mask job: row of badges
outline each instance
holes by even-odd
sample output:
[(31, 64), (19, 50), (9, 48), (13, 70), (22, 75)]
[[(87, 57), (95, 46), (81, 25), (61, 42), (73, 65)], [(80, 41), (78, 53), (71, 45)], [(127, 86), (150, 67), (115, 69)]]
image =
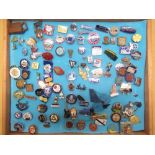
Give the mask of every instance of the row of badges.
[[(31, 51), (29, 59), (22, 58), (19, 65), (14, 65), (10, 67), (10, 76), (16, 80), (16, 86), (19, 90), (14, 91), (14, 96), (18, 101), (15, 107), (19, 110), (14, 115), (17, 120), (23, 119), (26, 121), (33, 119), (33, 113), (29, 112), (22, 112), (28, 110), (30, 105), (21, 101), (21, 99), (26, 98), (31, 100), (35, 100), (39, 99), (42, 103), (37, 106), (37, 111), (39, 112), (38, 119), (43, 125), (46, 128), (50, 127), (50, 123), (59, 123), (60, 117), (59, 113), (53, 113), (49, 116), (45, 115), (49, 108), (46, 104), (52, 93), (54, 93), (53, 103), (51, 105), (52, 108), (59, 108), (61, 100), (65, 100), (66, 104), (66, 108), (64, 110), (64, 119), (67, 119), (65, 125), (67, 129), (71, 129), (76, 126), (77, 129), (82, 130), (89, 124), (89, 129), (92, 131), (96, 131), (98, 125), (108, 126), (107, 130), (110, 134), (119, 130), (116, 128), (115, 123), (121, 124), (121, 132), (128, 134), (131, 133), (133, 124), (138, 124), (140, 121), (138, 116), (136, 116), (136, 111), (142, 106), (142, 102), (130, 102), (125, 106), (120, 103), (115, 103), (112, 107), (111, 119), (114, 124), (109, 124), (107, 123), (109, 115), (105, 113), (101, 112), (101, 114), (96, 112), (97, 108), (105, 110), (109, 107), (111, 98), (118, 96), (119, 93), (124, 94), (132, 93), (135, 97), (139, 96), (132, 91), (132, 84), (133, 84), (139, 87), (143, 78), (135, 76), (138, 68), (132, 63), (130, 57), (134, 60), (139, 60), (142, 56), (141, 52), (138, 49), (138, 43), (142, 40), (142, 36), (136, 32), (136, 29), (127, 26), (117, 27), (114, 26), (110, 28), (101, 25), (97, 25), (94, 27), (87, 25), (80, 25), (80, 29), (76, 23), (72, 23), (69, 27), (61, 25), (58, 25), (57, 30), (58, 34), (54, 40), (53, 34), (56, 30), (56, 26), (45, 24), (43, 28), (42, 22), (35, 22), (34, 27), (35, 37), (30, 37), (27, 41), (14, 35), (11, 40), (14, 50), (18, 50), (18, 45), (23, 46), (22, 51), (23, 57), (29, 55), (29, 47)], [(100, 80), (105, 77), (110, 78), (112, 77), (111, 71), (111, 67), (115, 67), (116, 73), (116, 77), (115, 82), (112, 86), (110, 94), (102, 94), (102, 98), (99, 97), (98, 92), (93, 89), (89, 89), (90, 101), (97, 105), (90, 107), (89, 101), (85, 100), (82, 95), (73, 93), (75, 89), (79, 90), (83, 93), (89, 86), (80, 83), (75, 86), (74, 82), (78, 77), (85, 81), (87, 80), (92, 83), (100, 83)], [(78, 49), (78, 53), (83, 56), (83, 61), (79, 63), (74, 59), (74, 51), (72, 47), (67, 50), (69, 59), (68, 65), (69, 64), (71, 71), (66, 71), (62, 68), (53, 64), (54, 55), (50, 52), (55, 44), (55, 43), (59, 45), (55, 50), (56, 56), (60, 57), (64, 56), (66, 50), (63, 46), (64, 41), (68, 44), (73, 45), (77, 41), (79, 45)], [(37, 73), (38, 88), (34, 88), (32, 83), (27, 83), (27, 81), (30, 77), (30, 69), (38, 70), (40, 65), (37, 61), (38, 57), (42, 57), (43, 61), (43, 78), (40, 73)], [(119, 54), (124, 55), (120, 62), (113, 66), (112, 61), (116, 61), (118, 58), (118, 53), (110, 49), (102, 50), (102, 46), (110, 44), (116, 45), (116, 41), (119, 48)], [(68, 94), (64, 94), (63, 89), (63, 83), (56, 83), (56, 79), (53, 79), (53, 74), (60, 76), (65, 76), (68, 81), (68, 90), (72, 93)], [(104, 53), (109, 59), (109, 63), (107, 63), (105, 68), (102, 68), (103, 62), (101, 58), (97, 58), (97, 56), (102, 56)], [(132, 35), (130, 43), (127, 46), (127, 40), (125, 36), (118, 37), (116, 36), (121, 32)], [(19, 122), (14, 124), (15, 129), (21, 133), (24, 129), (24, 124)], [(86, 57), (87, 50), (85, 46), (86, 42), (86, 38), (89, 44), (92, 45), (92, 54)], [(35, 134), (40, 129), (34, 124), (29, 127), (29, 134)], [(45, 52), (39, 52), (37, 45), (37, 39), (41, 40), (43, 47), (44, 45)], [(90, 118), (90, 123), (88, 123), (84, 120), (75, 121), (80, 114)], [(108, 35), (103, 37), (102, 45), (98, 45), (101, 39), (98, 30)], [(69, 109), (67, 104), (74, 105), (78, 102), (82, 109), (78, 109), (74, 106)], [(27, 92), (31, 92), (35, 91), (35, 96), (31, 96), (26, 94), (23, 89)], [(68, 33), (69, 28), (74, 33)], [(77, 37), (73, 34), (77, 31), (78, 36)], [(74, 73), (76, 68), (79, 74)], [(52, 38), (45, 38), (46, 35)], [(123, 122), (124, 118), (128, 119), (124, 122)], [(65, 37), (64, 34), (68, 34)], [(60, 47), (59, 44), (63, 44)]]

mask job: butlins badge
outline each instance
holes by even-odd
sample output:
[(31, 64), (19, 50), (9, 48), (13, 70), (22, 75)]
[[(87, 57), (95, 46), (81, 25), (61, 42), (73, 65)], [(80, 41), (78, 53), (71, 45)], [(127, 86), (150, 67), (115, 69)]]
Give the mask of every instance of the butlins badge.
[(44, 32), (43, 30), (44, 34), (48, 35), (52, 35), (54, 32), (54, 26), (45, 24), (44, 28)]

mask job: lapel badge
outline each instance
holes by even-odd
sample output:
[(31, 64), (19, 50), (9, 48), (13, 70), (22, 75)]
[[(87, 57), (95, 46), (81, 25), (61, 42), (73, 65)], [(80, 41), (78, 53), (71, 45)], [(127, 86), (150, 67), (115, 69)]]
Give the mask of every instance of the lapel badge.
[(140, 120), (138, 116), (134, 115), (130, 117), (130, 121), (132, 124), (136, 124), (140, 123)]
[(42, 22), (37, 21), (39, 22), (34, 23), (34, 30), (36, 34), (36, 36), (37, 38), (42, 40), (43, 36), (43, 30), (41, 29), (42, 25)]
[(94, 66), (95, 67), (99, 67), (97, 68), (101, 67), (102, 61), (103, 60), (96, 58), (98, 59), (94, 59), (93, 67)]
[(28, 131), (29, 129), (29, 134), (36, 134), (37, 132), (37, 127), (34, 125), (30, 125)]
[(28, 103), (22, 103), (18, 101), (18, 104), (16, 104), (16, 108), (21, 111), (23, 111), (27, 109), (28, 109)]
[(130, 62), (130, 59), (127, 57), (123, 57), (121, 60), (124, 65), (129, 66)]
[(36, 47), (36, 44), (37, 42), (34, 38), (30, 37), (26, 42), (27, 45), (31, 47), (31, 48)]
[(22, 48), (22, 54), (25, 56), (27, 56), (28, 52), (27, 48), (23, 47), (25, 48)]
[(50, 121), (53, 123), (57, 123), (59, 120), (59, 116), (58, 115), (53, 113), (53, 114), (50, 115)]
[(125, 46), (126, 44), (126, 37), (119, 37), (118, 36), (117, 41), (118, 46)]
[(32, 114), (29, 112), (27, 112), (23, 114), (23, 119), (26, 120), (31, 120), (32, 118)]
[(60, 93), (62, 90), (62, 86), (59, 84), (55, 83), (54, 85), (53, 83), (52, 89), (54, 93)]
[(117, 56), (115, 52), (111, 50), (108, 49), (103, 52), (108, 56), (108, 57), (114, 61), (116, 61), (118, 57)]
[(54, 98), (54, 101), (52, 105), (51, 106), (51, 107), (56, 108), (60, 106), (58, 101), (58, 97), (56, 95)]
[(109, 30), (111, 30), (107, 27), (99, 25), (96, 25), (95, 29), (102, 32), (109, 33)]
[(71, 60), (69, 60), (70, 67), (73, 68), (76, 64), (78, 62)]
[(77, 129), (79, 130), (83, 130), (84, 129), (86, 125), (84, 120), (79, 120), (76, 125)]
[(16, 82), (16, 84), (17, 88), (21, 89), (24, 88), (26, 83), (25, 80), (22, 79), (18, 79)]
[(34, 53), (30, 54), (30, 57), (32, 60), (36, 60), (39, 56), (42, 56), (42, 52), (32, 52)]
[(42, 57), (46, 60), (52, 60), (53, 59), (53, 55), (49, 52), (44, 52), (42, 55)]
[(68, 27), (66, 26), (58, 25), (58, 32), (61, 33), (67, 33), (68, 29)]
[(68, 52), (69, 58), (72, 58), (73, 54), (73, 49), (68, 49)]
[(81, 90), (86, 90), (86, 86), (85, 85), (81, 86), (81, 84), (78, 84), (76, 88), (76, 89)]
[(97, 124), (93, 123), (90, 123), (89, 125), (89, 129), (92, 131), (96, 131), (97, 129)]
[(76, 108), (71, 108), (70, 111), (70, 115), (72, 119), (76, 119), (77, 116), (77, 112)]
[(68, 89), (71, 91), (73, 91), (75, 87), (74, 87), (73, 83), (71, 83), (68, 85)]
[(115, 80), (115, 84), (118, 86), (120, 86), (121, 85), (123, 81), (123, 77), (121, 76), (117, 76)]
[(31, 84), (26, 84), (25, 87), (27, 92), (32, 92), (33, 90), (33, 85)]
[(117, 71), (119, 76), (125, 76), (126, 72), (126, 67), (120, 67), (118, 71)]
[(85, 53), (86, 52), (86, 48), (82, 46), (81, 45), (78, 49), (78, 51), (81, 55)]
[(131, 83), (122, 83), (120, 87), (120, 92), (124, 93), (122, 94), (127, 94), (132, 92), (132, 88)]
[(47, 110), (47, 106), (44, 104), (40, 104), (40, 106), (39, 104), (37, 108), (38, 112), (43, 113), (45, 113)]
[(119, 132), (118, 129), (117, 125), (118, 127), (118, 125), (114, 124), (113, 122), (113, 124), (109, 124), (107, 128), (108, 133), (110, 134), (114, 134)]
[(110, 43), (114, 45), (116, 42), (116, 38), (115, 37), (111, 37), (110, 39)]
[(76, 75), (75, 72), (70, 72), (67, 76), (68, 81), (74, 81), (76, 79)]
[(103, 44), (108, 45), (110, 42), (109, 37), (107, 36), (105, 36), (103, 40)]
[(33, 68), (31, 69), (38, 70), (39, 68), (39, 63), (37, 62), (32, 62), (31, 67)]
[(87, 60), (89, 64), (93, 63), (93, 57), (91, 56), (89, 56), (88, 55)]
[(38, 120), (43, 123), (44, 122), (47, 120), (46, 116), (44, 114), (40, 114), (38, 117)]
[(93, 69), (91, 72), (94, 78), (99, 78), (103, 76), (103, 69), (101, 68), (96, 68), (98, 69)]
[(83, 45), (84, 44), (84, 40), (85, 40), (84, 36), (81, 36), (81, 35), (77, 37), (78, 44)]
[(22, 114), (19, 110), (18, 112), (15, 112), (14, 116), (16, 116), (14, 117), (18, 119), (22, 118)]
[(110, 31), (109, 31), (112, 36), (116, 36), (119, 32), (119, 28), (114, 26), (110, 28)]
[(46, 96), (39, 96), (39, 100), (45, 103), (49, 100), (48, 99)]
[(131, 57), (135, 60), (139, 60), (141, 57), (141, 52), (137, 51), (133, 51), (132, 53), (131, 51)]
[(51, 36), (54, 32), (54, 26), (46, 24), (44, 26), (44, 31), (43, 29), (44, 34)]
[(112, 87), (110, 95), (112, 97), (118, 96), (120, 94), (117, 92), (117, 88), (115, 83), (113, 86), (112, 84)]
[(89, 103), (89, 102), (84, 99), (81, 95), (77, 95), (77, 97), (79, 101), (79, 105), (84, 107), (88, 107)]
[(63, 92), (62, 90), (59, 94), (59, 99), (65, 99), (65, 97)]
[(125, 80), (128, 82), (133, 82), (135, 78), (134, 79), (134, 74), (128, 73), (125, 75)]
[(112, 110), (114, 113), (121, 113), (122, 109), (122, 105), (118, 102), (117, 101), (114, 105), (113, 103)]
[(36, 88), (35, 93), (37, 96), (42, 96), (44, 92), (43, 89), (37, 89)]
[(65, 40), (64, 36), (60, 35), (57, 35), (55, 40), (57, 44), (62, 44)]
[(77, 31), (77, 27), (76, 23), (73, 23), (70, 25), (70, 29), (73, 31)]
[(121, 115), (118, 113), (114, 113), (111, 115), (111, 119), (113, 122), (117, 122), (116, 123), (121, 121)]
[(28, 69), (29, 63), (30, 62), (26, 59), (21, 59), (20, 62), (20, 68), (24, 69)]
[(66, 37), (66, 42), (69, 44), (73, 44), (75, 41), (75, 36), (72, 34), (68, 34)]
[(50, 126), (50, 122), (49, 121), (45, 121), (43, 125), (45, 128), (49, 128)]
[(126, 71), (129, 73), (134, 74), (135, 74), (137, 70), (137, 67), (131, 64), (127, 67)]
[(71, 129), (73, 126), (73, 122), (69, 120), (70, 121), (66, 121), (66, 128)]
[(83, 29), (90, 31), (94, 30), (93, 29), (93, 27), (91, 26), (85, 25), (81, 25), (80, 28)]
[(92, 54), (93, 56), (97, 56), (102, 55), (102, 47), (100, 46), (92, 46)]
[(127, 33), (133, 34), (131, 33), (136, 33), (136, 29), (135, 29), (131, 27), (126, 26), (122, 26), (120, 29), (120, 31)]
[(120, 49), (120, 54), (125, 54), (130, 55), (131, 52), (130, 51), (129, 46), (121, 46)]
[(135, 85), (140, 86), (142, 81), (142, 78), (138, 77), (136, 77), (135, 81)]
[(66, 102), (70, 104), (75, 104), (77, 100), (77, 98), (74, 94), (70, 94), (66, 96)]
[(138, 43), (134, 43), (130, 42), (129, 45), (130, 51), (133, 51), (138, 49)]
[(62, 46), (58, 46), (55, 50), (56, 54), (59, 56), (63, 56), (65, 52), (63, 47)]
[(61, 67), (57, 66), (54, 67), (54, 72), (58, 75), (64, 75), (64, 71)]
[(88, 41), (90, 44), (94, 44), (94, 45), (99, 43), (100, 39), (100, 38), (99, 34), (95, 32), (90, 32), (92, 33), (89, 33), (88, 37)]
[(50, 38), (47, 38), (43, 40), (43, 45), (45, 50), (49, 50), (48, 51), (52, 49), (54, 45), (54, 41)]
[(132, 37), (132, 40), (137, 43), (138, 41), (139, 43), (142, 39), (142, 35), (138, 34), (134, 34)]
[(105, 118), (96, 118), (95, 120), (95, 124), (98, 125), (104, 125), (104, 127), (107, 123), (107, 119)]
[(132, 126), (131, 122), (127, 121), (129, 122), (120, 122), (120, 134), (126, 134), (124, 135), (128, 134), (132, 134)]
[(18, 132), (22, 132), (24, 128), (24, 125), (23, 124), (18, 122), (19, 123), (15, 123), (14, 125), (14, 129)]

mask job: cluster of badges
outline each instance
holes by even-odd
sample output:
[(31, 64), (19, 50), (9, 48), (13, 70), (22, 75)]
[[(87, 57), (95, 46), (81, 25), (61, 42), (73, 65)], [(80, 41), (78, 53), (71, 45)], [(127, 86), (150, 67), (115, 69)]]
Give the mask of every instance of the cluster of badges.
[[(136, 111), (142, 106), (142, 103), (138, 101), (131, 101), (125, 105), (119, 102), (114, 103), (111, 108), (111, 115), (98, 111), (107, 109), (110, 104), (111, 98), (116, 97), (122, 94), (126, 95), (133, 92), (132, 85), (138, 86), (137, 88), (141, 86), (142, 78), (136, 75), (139, 68), (136, 66), (137, 62), (142, 58), (142, 54), (138, 49), (138, 43), (143, 39), (141, 34), (138, 34), (135, 28), (127, 26), (120, 26), (122, 27), (112, 26), (111, 28), (101, 25), (95, 25), (95, 26), (83, 24), (79, 25), (74, 22), (69, 25), (71, 26), (61, 25), (56, 26), (49, 24), (44, 24), (40, 21), (34, 23), (34, 28), (35, 36), (32, 36), (25, 40), (14, 36), (11, 41), (13, 44), (13, 50), (17, 49), (18, 44), (24, 47), (22, 49), (23, 58), (19, 60), (19, 64), (10, 67), (10, 75), (16, 82), (16, 89), (13, 94), (17, 102), (16, 106), (17, 110), (14, 115), (18, 122), (14, 124), (14, 129), (19, 132), (23, 132), (25, 130), (26, 122), (37, 118), (36, 123), (38, 121), (45, 128), (49, 128), (61, 123), (64, 118), (66, 130), (75, 128), (78, 130), (84, 130), (87, 128), (92, 132), (98, 131), (98, 126), (108, 126), (107, 131), (109, 133), (115, 133), (117, 129), (116, 124), (121, 124), (121, 133), (131, 134), (132, 125), (140, 123), (140, 118), (136, 115)], [(116, 72), (116, 77), (111, 87), (111, 91), (101, 95), (93, 89), (89, 89), (87, 82), (93, 85), (100, 84), (101, 78), (109, 78), (113, 77), (112, 71), (114, 68)], [(33, 116), (33, 112), (29, 110), (31, 105), (27, 102), (22, 101), (23, 98), (30, 100), (37, 100), (36, 111), (39, 113), (37, 117)], [(68, 69), (66, 70), (60, 64), (55, 64), (53, 60), (65, 57), (63, 56), (68, 56)], [(41, 128), (34, 123), (28, 127), (28, 132), (31, 134), (36, 134), (39, 130)], [(36, 81), (35, 85), (28, 80), (31, 75), (31, 68), (37, 75), (33, 77)], [(67, 82), (67, 86), (63, 87), (65, 81), (57, 82), (57, 77), (63, 77)], [(118, 46), (119, 51), (115, 51), (111, 49), (112, 45)], [(66, 105), (62, 116), (59, 108), (64, 106), (64, 103)], [(81, 62), (74, 56), (75, 52), (82, 58)], [(83, 96), (89, 91), (90, 101)], [(105, 64), (103, 55), (109, 59), (109, 62)], [(126, 35), (130, 34), (131, 38), (129, 44)], [(42, 49), (39, 49), (38, 42), (41, 42)], [(75, 51), (74, 44), (78, 45), (77, 51)], [(91, 49), (91, 54), (86, 56), (87, 52)], [(21, 118), (24, 120), (25, 124), (20, 123)], [(86, 44), (88, 44), (92, 47), (89, 50)], [(42, 64), (39, 63), (38, 59), (42, 59)], [(34, 92), (35, 95), (29, 95), (30, 92)], [(111, 125), (108, 121), (108, 116), (111, 120)], [(121, 55), (121, 62), (117, 61)], [(106, 35), (101, 37), (100, 32)], [(69, 49), (66, 49), (66, 45), (68, 45)], [(83, 119), (84, 115), (88, 119)], [(83, 83), (78, 82), (82, 79)], [(78, 102), (80, 109), (77, 106), (76, 106)], [(73, 91), (77, 90), (78, 94)], [(68, 91), (64, 91), (64, 89), (68, 89)], [(50, 107), (48, 104), (50, 99)], [(89, 102), (93, 102), (94, 106)], [(127, 118), (127, 122), (123, 120)], [(103, 52), (103, 46), (105, 50)]]

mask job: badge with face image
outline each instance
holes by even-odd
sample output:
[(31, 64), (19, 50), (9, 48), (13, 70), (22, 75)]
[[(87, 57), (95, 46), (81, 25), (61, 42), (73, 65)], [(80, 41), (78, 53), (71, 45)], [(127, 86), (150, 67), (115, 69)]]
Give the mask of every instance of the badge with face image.
[(77, 129), (79, 130), (83, 130), (84, 129), (86, 125), (84, 120), (79, 120), (76, 125)]
[(54, 113), (50, 115), (50, 121), (53, 123), (57, 123), (59, 120), (59, 116), (56, 114)]
[(30, 125), (28, 131), (29, 129), (29, 134), (36, 134), (37, 132), (37, 127), (34, 125)]
[(53, 84), (52, 89), (54, 93), (60, 93), (62, 90), (62, 86), (59, 84)]
[(27, 59), (21, 59), (20, 64), (20, 68), (24, 69), (28, 69), (29, 63)]
[(77, 98), (74, 94), (70, 94), (66, 96), (66, 102), (70, 104), (75, 104), (77, 100)]
[(44, 28), (44, 32), (43, 30), (44, 34), (48, 35), (52, 35), (54, 32), (54, 26), (46, 24), (45, 24)]

